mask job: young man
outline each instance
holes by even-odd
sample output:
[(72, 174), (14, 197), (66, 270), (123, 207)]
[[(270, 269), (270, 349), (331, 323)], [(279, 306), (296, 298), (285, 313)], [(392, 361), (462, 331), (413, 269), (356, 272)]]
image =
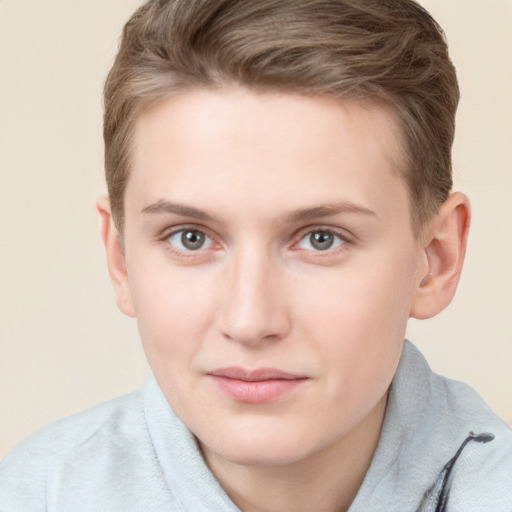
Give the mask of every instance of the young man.
[(0, 467), (0, 510), (97, 511), (397, 511), (512, 511), (512, 433), (469, 387), (434, 375), (419, 352), (404, 337), (408, 317), (431, 318), (451, 303), (462, 267), (470, 216), (467, 197), (451, 191), (451, 151), (458, 94), (457, 82), (440, 27), (412, 0), (151, 0), (137, 11), (125, 27), (122, 43), (105, 88), (106, 171), (110, 197), (98, 201), (110, 274), (120, 310), (137, 319), (144, 349), (153, 372), (144, 389), (47, 427), (14, 450)]

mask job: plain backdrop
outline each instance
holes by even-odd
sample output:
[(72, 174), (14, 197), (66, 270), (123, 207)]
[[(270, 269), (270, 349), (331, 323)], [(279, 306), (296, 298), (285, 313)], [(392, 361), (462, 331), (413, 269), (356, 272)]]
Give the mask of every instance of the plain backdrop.
[[(104, 192), (101, 127), (101, 95), (103, 80), (111, 64), (122, 26), (140, 0), (0, 0), (0, 423), (0, 458), (24, 437), (51, 421), (141, 386), (148, 372), (134, 321), (120, 315), (115, 306), (101, 246), (94, 202)], [(426, 0), (422, 2), (445, 28), (459, 76), (462, 92), (454, 159), (456, 189), (466, 192), (473, 202), (473, 221), (465, 269), (454, 304), (434, 320), (410, 322), (408, 336), (419, 345), (436, 371), (471, 383), (506, 421), (512, 422), (512, 0)]]

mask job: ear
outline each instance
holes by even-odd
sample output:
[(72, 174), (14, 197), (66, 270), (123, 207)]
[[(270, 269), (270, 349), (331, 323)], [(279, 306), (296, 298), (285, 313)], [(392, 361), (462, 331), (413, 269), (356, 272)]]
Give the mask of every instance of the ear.
[(117, 304), (120, 310), (128, 316), (135, 317), (135, 312), (129, 286), (128, 276), (126, 268), (125, 254), (121, 239), (113, 220), (109, 198), (104, 196), (98, 200), (96, 205), (99, 213), (101, 234), (106, 251), (107, 263), (111, 281), (114, 289)]
[(424, 256), (427, 262), (428, 271), (424, 276), (420, 276), (420, 281), (417, 287), (411, 310), (410, 316), (419, 319), (431, 318), (447, 307), (452, 300), (456, 290), (462, 269), (466, 249), (470, 220), (470, 207), (468, 198), (463, 193), (452, 193), (442, 206), (439, 213), (429, 225), (425, 234)]

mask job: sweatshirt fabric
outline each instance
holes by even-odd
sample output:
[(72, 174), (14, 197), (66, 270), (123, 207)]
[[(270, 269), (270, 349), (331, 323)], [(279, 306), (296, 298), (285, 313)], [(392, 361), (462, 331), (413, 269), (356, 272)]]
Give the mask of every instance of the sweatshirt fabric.
[[(51, 424), (18, 445), (0, 464), (0, 512), (240, 512), (206, 466), (192, 434), (173, 412), (154, 377), (150, 375), (143, 389)], [(398, 369), (390, 389), (388, 405), (378, 446), (364, 481), (351, 507), (351, 512), (512, 512), (512, 432), (468, 385), (438, 376), (432, 372), (420, 352), (406, 340)]]

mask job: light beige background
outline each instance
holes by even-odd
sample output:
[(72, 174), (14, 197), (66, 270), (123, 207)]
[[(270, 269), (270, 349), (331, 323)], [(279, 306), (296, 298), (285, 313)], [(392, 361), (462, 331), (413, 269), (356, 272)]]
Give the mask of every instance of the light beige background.
[[(114, 304), (100, 242), (94, 201), (103, 191), (101, 121), (101, 87), (115, 50), (122, 25), (140, 0), (0, 0), (0, 459), (16, 443), (46, 423), (142, 385), (148, 370), (139, 345), (135, 322), (120, 315)], [(424, 0), (424, 4), (445, 27), (463, 88), (454, 158), (456, 186), (472, 198), (474, 217), (465, 271), (454, 304), (436, 319), (410, 323), (409, 335), (424, 351), (436, 371), (470, 382), (503, 417), (512, 422), (512, 0)]]

